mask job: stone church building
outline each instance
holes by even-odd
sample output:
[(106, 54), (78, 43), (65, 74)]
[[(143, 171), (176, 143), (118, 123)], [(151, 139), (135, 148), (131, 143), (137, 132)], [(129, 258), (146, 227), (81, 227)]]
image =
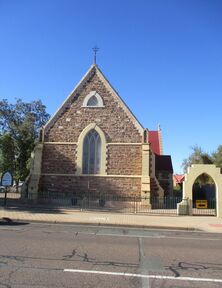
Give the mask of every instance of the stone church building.
[(40, 132), (39, 142), (36, 146), (33, 156), (33, 163), (28, 183), (28, 191), (30, 199), (36, 199), (45, 193), (67, 195), (81, 197), (87, 193), (95, 195), (144, 196), (148, 197), (155, 196), (167, 196), (172, 194), (172, 178), (173, 170), (170, 156), (162, 154), (162, 145), (161, 130), (151, 131), (143, 127), (105, 77), (97, 65), (93, 64), (82, 79)]

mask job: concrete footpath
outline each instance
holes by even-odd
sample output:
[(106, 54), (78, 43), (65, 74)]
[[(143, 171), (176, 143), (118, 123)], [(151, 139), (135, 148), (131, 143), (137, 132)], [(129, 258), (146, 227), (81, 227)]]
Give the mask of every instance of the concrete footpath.
[(222, 233), (222, 218), (219, 218), (211, 216), (183, 216), (171, 215), (173, 216), (165, 215), (125, 214), (109, 212), (91, 211), (69, 210), (58, 209), (58, 210), (33, 209), (19, 208), (0, 208), (0, 225), (13, 225), (15, 221), (36, 222), (56, 223), (77, 224), (105, 225), (118, 226), (138, 227), (145, 228), (173, 229), (202, 231), (216, 233)]

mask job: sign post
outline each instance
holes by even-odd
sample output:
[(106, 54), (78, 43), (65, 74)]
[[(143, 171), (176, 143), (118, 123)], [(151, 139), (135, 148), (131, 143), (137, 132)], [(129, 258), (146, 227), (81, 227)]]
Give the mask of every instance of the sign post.
[(8, 171), (7, 171), (3, 173), (1, 179), (1, 185), (5, 187), (5, 193), (4, 202), (4, 206), (6, 206), (7, 202), (7, 197), (8, 187), (12, 186), (13, 184), (13, 178), (12, 174)]

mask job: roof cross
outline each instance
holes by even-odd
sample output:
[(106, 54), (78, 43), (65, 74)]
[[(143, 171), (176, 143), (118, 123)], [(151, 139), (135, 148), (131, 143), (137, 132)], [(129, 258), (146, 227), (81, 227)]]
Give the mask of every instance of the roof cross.
[(96, 64), (96, 59), (97, 53), (99, 50), (100, 49), (96, 46), (91, 49), (94, 51), (94, 64)]

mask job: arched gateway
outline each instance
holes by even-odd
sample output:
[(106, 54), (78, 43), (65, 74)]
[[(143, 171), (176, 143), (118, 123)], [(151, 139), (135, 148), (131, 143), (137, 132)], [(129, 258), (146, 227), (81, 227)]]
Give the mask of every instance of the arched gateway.
[(192, 166), (188, 168), (188, 172), (185, 176), (185, 180), (183, 183), (183, 201), (180, 203), (178, 203), (178, 214), (181, 215), (187, 214), (192, 215), (193, 213), (193, 185), (198, 177), (204, 174), (208, 175), (213, 179), (215, 186), (216, 209), (216, 213), (217, 217), (222, 217), (222, 175), (220, 169), (214, 165), (210, 164), (193, 164)]

